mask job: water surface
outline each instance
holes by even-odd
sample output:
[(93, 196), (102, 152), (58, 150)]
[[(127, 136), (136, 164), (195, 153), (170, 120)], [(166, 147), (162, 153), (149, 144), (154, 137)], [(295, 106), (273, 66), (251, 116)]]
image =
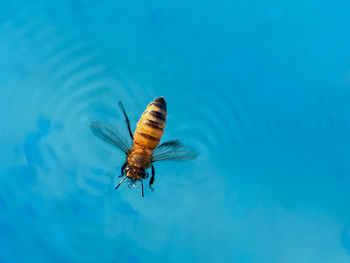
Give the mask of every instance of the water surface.
[[(35, 262), (338, 262), (350, 262), (350, 213), (348, 208), (350, 179), (349, 151), (350, 145), (350, 35), (350, 3), (344, 0), (332, 3), (316, 1), (190, 1), (63, 1), (47, 3), (38, 0), (30, 3), (26, 1), (0, 1), (0, 164), (0, 263)], [(199, 159), (187, 163), (167, 162), (156, 164), (155, 192), (145, 189), (145, 197), (124, 185), (115, 191), (120, 168), (125, 158), (122, 153), (96, 139), (87, 127), (90, 120), (104, 120), (118, 126), (127, 134), (117, 102), (122, 100), (129, 114), (133, 129), (148, 102), (163, 95), (168, 105), (168, 120), (163, 140), (179, 138), (200, 152)]]

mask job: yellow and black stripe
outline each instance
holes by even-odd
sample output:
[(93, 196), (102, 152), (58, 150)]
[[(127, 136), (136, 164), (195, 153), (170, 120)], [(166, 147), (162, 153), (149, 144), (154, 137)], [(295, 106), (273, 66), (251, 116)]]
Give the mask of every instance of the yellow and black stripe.
[(166, 124), (166, 118), (167, 114), (166, 103), (163, 97), (159, 97), (161, 98), (156, 99), (148, 105), (137, 124), (137, 126), (133, 136), (134, 136), (134, 146), (138, 146), (152, 150), (156, 148), (163, 134), (164, 128)]

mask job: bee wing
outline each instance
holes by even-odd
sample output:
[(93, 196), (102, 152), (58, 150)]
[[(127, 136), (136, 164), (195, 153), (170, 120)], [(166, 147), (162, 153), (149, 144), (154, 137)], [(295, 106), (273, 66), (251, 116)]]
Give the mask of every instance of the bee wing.
[(167, 160), (187, 160), (197, 158), (198, 154), (195, 150), (189, 147), (183, 145), (180, 141), (181, 140), (170, 140), (172, 141), (165, 142), (160, 145), (154, 150), (152, 160), (153, 162)]
[(109, 124), (104, 122), (98, 121), (93, 121), (89, 123), (89, 126), (91, 130), (97, 137), (106, 142), (117, 147), (125, 153), (128, 154), (131, 147), (130, 145), (130, 141), (126, 139), (127, 138), (121, 136), (121, 134), (116, 128)]

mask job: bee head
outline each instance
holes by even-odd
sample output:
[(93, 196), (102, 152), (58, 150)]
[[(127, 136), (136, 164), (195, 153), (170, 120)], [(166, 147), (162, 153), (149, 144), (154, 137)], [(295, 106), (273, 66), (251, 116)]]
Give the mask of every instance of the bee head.
[(146, 173), (144, 169), (133, 166), (131, 166), (127, 165), (125, 169), (125, 170), (127, 177), (134, 180), (138, 180), (142, 179), (146, 177)]

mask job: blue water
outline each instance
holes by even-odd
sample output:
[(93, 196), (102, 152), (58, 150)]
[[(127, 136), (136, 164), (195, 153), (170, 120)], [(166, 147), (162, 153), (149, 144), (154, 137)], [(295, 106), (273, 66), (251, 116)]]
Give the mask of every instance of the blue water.
[[(257, 262), (350, 262), (350, 153), (350, 2), (345, 0), (335, 1), (298, 0), (290, 1), (64, 1), (0, 1), (0, 263), (45, 262), (232, 262), (238, 263)], [(197, 149), (201, 156), (190, 162), (161, 162), (156, 164), (155, 192), (145, 188), (145, 198), (141, 198), (139, 189), (130, 190), (125, 184), (115, 191), (120, 168), (125, 158), (123, 153), (96, 139), (87, 126), (90, 120), (100, 120), (112, 123), (127, 133), (117, 102), (122, 100), (130, 117), (133, 129), (148, 102), (163, 95), (168, 104), (168, 119), (163, 141), (179, 137), (187, 144)]]

